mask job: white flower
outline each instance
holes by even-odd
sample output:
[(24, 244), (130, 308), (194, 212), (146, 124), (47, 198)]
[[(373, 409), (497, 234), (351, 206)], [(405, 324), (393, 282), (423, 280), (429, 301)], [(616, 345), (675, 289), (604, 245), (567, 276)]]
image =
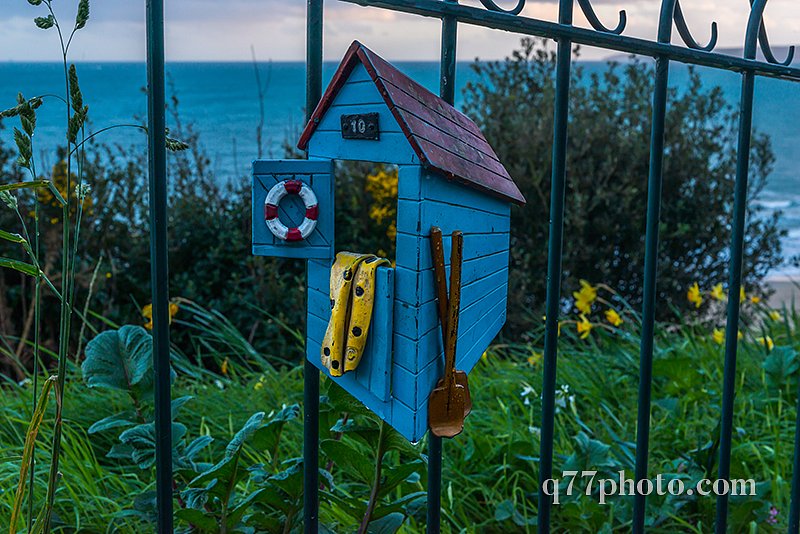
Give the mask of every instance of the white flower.
[(528, 428), (529, 432), (539, 439), (541, 438), (541, 428), (533, 426), (529, 426)]
[(225, 389), (225, 385), (224, 384), (221, 380), (217, 379), (214, 382), (214, 384), (218, 389), (223, 390)]
[(530, 385), (525, 385), (522, 390), (520, 396), (524, 399), (523, 403), (526, 407), (530, 405), (530, 395), (535, 395), (536, 393), (534, 389)]
[(86, 183), (81, 183), (76, 186), (75, 193), (78, 200), (82, 202), (91, 191), (91, 187)]

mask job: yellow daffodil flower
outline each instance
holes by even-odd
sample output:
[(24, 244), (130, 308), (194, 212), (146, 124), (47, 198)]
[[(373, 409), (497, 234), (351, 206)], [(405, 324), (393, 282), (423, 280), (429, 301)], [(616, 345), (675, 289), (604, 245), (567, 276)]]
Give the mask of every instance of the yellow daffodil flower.
[[(153, 330), (152, 304), (146, 304), (142, 309), (141, 313), (143, 317), (149, 321), (143, 326), (149, 330)], [(169, 323), (171, 324), (174, 317), (179, 311), (179, 305), (176, 303), (169, 303)]]
[(539, 352), (535, 351), (533, 351), (529, 357), (527, 359), (528, 364), (535, 366), (539, 364), (542, 360), (543, 358), (543, 354)]
[(720, 329), (715, 328), (713, 331), (712, 336), (713, 341), (718, 344), (721, 345), (724, 343), (725, 339), (725, 331)]
[(577, 324), (577, 330), (580, 335), (580, 339), (584, 339), (588, 338), (591, 333), (593, 326), (591, 322), (589, 322), (585, 315), (581, 314), (580, 316), (580, 320)]
[(756, 304), (760, 303), (761, 302), (761, 298), (759, 296), (753, 295), (750, 298), (751, 303)]
[(713, 299), (720, 301), (725, 301), (725, 294), (723, 290), (723, 284), (719, 283), (712, 287), (712, 289), (709, 294)]
[(756, 341), (763, 346), (767, 348), (767, 351), (771, 351), (774, 347), (774, 343), (771, 337), (769, 336), (765, 336), (767, 337), (759, 337)]
[(738, 340), (742, 340), (744, 337), (744, 335), (740, 329), (737, 333), (737, 338)]
[(229, 360), (228, 358), (225, 358), (221, 365), (220, 370), (223, 375), (227, 375), (228, 374)]
[(769, 318), (774, 321), (776, 321), (776, 322), (781, 320), (781, 314), (778, 310), (773, 310), (769, 312)]
[(744, 286), (740, 286), (740, 302), (742, 302), (746, 299), (746, 295), (745, 291)]
[(573, 292), (573, 296), (575, 299), (575, 306), (581, 313), (586, 314), (590, 313), (592, 304), (593, 304), (597, 297), (597, 289), (587, 281), (582, 279), (580, 280), (581, 290)]
[(687, 300), (695, 305), (696, 308), (699, 308), (703, 301), (703, 299), (697, 282), (695, 282), (689, 289), (687, 293)]
[(605, 317), (607, 321), (615, 327), (619, 327), (624, 321), (616, 310), (612, 309), (605, 310)]

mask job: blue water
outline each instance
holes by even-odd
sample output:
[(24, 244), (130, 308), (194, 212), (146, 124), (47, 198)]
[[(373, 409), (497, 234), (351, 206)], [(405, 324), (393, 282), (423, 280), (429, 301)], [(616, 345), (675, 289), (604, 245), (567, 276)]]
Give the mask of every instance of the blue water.
[[(181, 118), (184, 124), (193, 123), (213, 163), (215, 174), (223, 179), (244, 180), (257, 153), (256, 130), (259, 120), (259, 105), (253, 65), (249, 63), (174, 63), (167, 66), (168, 77), (180, 102)], [(771, 136), (777, 159), (762, 200), (765, 207), (784, 211), (783, 225), (790, 232), (783, 249), (787, 258), (800, 253), (800, 175), (797, 164), (800, 155), (800, 84), (770, 79), (759, 79), (757, 83), (757, 102), (754, 121), (757, 128)], [(124, 63), (84, 63), (77, 65), (85, 101), (90, 107), (91, 129), (95, 131), (107, 125), (143, 122), (146, 112), (146, 97), (142, 89), (147, 82), (144, 64)], [(288, 140), (294, 142), (303, 124), (305, 88), (303, 63), (263, 63), (259, 66), (266, 89), (264, 141), (264, 156), (282, 157), (282, 143)], [(13, 106), (18, 90), (27, 96), (49, 93), (63, 94), (63, 73), (59, 64), (39, 63), (26, 64), (4, 63), (0, 65), (0, 108)], [(55, 147), (62, 143), (64, 110), (54, 99), (40, 109), (35, 152), (52, 163)], [(706, 86), (720, 86), (731, 103), (738, 102), (741, 78), (734, 73), (700, 69)], [(434, 92), (438, 87), (438, 67), (435, 63), (417, 62), (400, 62), (399, 68)], [(133, 129), (118, 129), (103, 134), (102, 140), (146, 151), (145, 139), (141, 132)], [(463, 86), (476, 77), (467, 63), (458, 65), (457, 107)], [(679, 86), (687, 81), (687, 68), (677, 65), (672, 68), (671, 83)], [(586, 72), (599, 72), (607, 68), (604, 62), (583, 62)], [(326, 82), (334, 72), (336, 64), (325, 65)], [(0, 132), (6, 143), (11, 143), (10, 130)]]

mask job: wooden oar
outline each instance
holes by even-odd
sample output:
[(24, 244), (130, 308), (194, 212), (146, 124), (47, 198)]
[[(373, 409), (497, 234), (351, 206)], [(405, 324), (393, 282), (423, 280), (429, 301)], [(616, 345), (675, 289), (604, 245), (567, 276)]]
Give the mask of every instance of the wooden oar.
[(450, 291), (448, 307), (447, 324), (445, 343), (445, 365), (443, 383), (442, 387), (437, 386), (432, 392), (429, 399), (429, 425), (433, 434), (439, 437), (453, 437), (463, 430), (465, 404), (465, 388), (455, 382), (455, 362), (458, 333), (461, 281), (461, 270), (463, 254), (463, 233), (456, 231), (452, 236)]
[[(440, 319), (443, 339), (443, 346), (446, 346), (447, 340), (447, 318), (449, 305), (448, 286), (445, 268), (444, 253), (442, 233), (439, 227), (435, 226), (431, 228), (431, 245), (432, 261), (434, 269), (435, 285), (437, 296), (438, 311)], [(465, 409), (464, 414), (465, 418), (471, 411), (472, 407), (471, 395), (469, 390), (468, 377), (467, 373), (456, 369), (455, 374), (455, 379), (456, 383), (464, 387), (465, 399)], [(444, 379), (440, 379), (436, 387), (442, 387)]]

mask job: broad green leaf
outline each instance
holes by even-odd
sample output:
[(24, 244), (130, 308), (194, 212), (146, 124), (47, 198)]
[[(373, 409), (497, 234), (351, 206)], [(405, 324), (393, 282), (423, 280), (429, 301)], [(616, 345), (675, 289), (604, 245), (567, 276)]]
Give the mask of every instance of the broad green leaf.
[(226, 526), (230, 533), (232, 528), (236, 527), (244, 515), (252, 504), (260, 500), (262, 494), (268, 491), (265, 487), (252, 492), (239, 502), (228, 512)]
[[(156, 435), (154, 423), (149, 423), (136, 426), (122, 433), (119, 437), (120, 441), (132, 448), (132, 453), (131, 457), (140, 469), (149, 469), (155, 462)], [(172, 423), (172, 443), (176, 444), (180, 443), (187, 430), (184, 424), (177, 423)]]
[(244, 444), (256, 431), (261, 425), (265, 416), (265, 412), (257, 412), (250, 417), (241, 430), (238, 431), (228, 445), (225, 453), (226, 457), (230, 457), (239, 453)]
[(182, 396), (171, 401), (171, 409), (172, 419), (176, 420), (179, 412), (183, 405), (194, 398), (193, 396)]
[[(268, 483), (282, 490), (292, 500), (296, 500), (302, 498), (303, 486), (303, 468), (301, 459), (288, 460), (289, 467), (280, 472), (268, 477)], [(329, 478), (329, 473), (320, 468), (320, 473), (325, 479)], [(329, 483), (329, 487), (334, 486)]]
[(400, 529), (406, 517), (401, 513), (391, 513), (379, 519), (374, 520), (370, 522), (367, 528), (367, 534), (395, 534)]
[(219, 528), (216, 519), (212, 514), (196, 509), (185, 508), (187, 509), (180, 509), (175, 512), (175, 517), (188, 523), (199, 529), (202, 533), (218, 532)]
[(185, 458), (191, 461), (193, 461), (195, 457), (201, 450), (205, 448), (215, 440), (210, 436), (204, 435), (206, 436), (201, 436), (195, 439), (187, 446), (183, 452)]
[(399, 485), (410, 478), (416, 478), (412, 476), (421, 473), (425, 470), (425, 463), (421, 460), (413, 460), (415, 461), (402, 463), (392, 466), (384, 466), (383, 471), (384, 478), (381, 484), (379, 496), (384, 496), (390, 493)]
[(23, 273), (32, 276), (38, 276), (39, 272), (37, 268), (33, 265), (21, 261), (10, 259), (11, 258), (0, 257), (0, 268), (9, 268)]
[(320, 448), (327, 457), (343, 469), (357, 477), (360, 481), (366, 484), (371, 485), (374, 474), (374, 458), (359, 451), (350, 444), (343, 441), (329, 440), (325, 440), (320, 443)]
[(126, 411), (109, 416), (97, 421), (88, 428), (88, 434), (92, 434), (115, 428), (131, 426), (135, 424), (132, 420), (136, 415), (130, 411)]
[(190, 488), (181, 492), (181, 496), (184, 500), (187, 508), (196, 509), (203, 509), (207, 502), (209, 493), (218, 482), (215, 478), (207, 486), (200, 488)]
[(133, 453), (133, 448), (129, 445), (121, 443), (117, 444), (114, 444), (106, 455), (106, 457), (114, 459), (125, 460), (130, 461)]
[(787, 384), (800, 367), (800, 362), (798, 359), (796, 351), (790, 347), (775, 347), (766, 358), (762, 364), (765, 371), (767, 384), (773, 388), (781, 388)]
[(575, 438), (576, 443), (575, 452), (566, 459), (563, 469), (568, 470), (578, 470), (576, 471), (611, 469), (616, 468), (617, 466), (610, 454), (610, 446), (600, 441), (591, 438), (585, 433), (580, 431)]
[(143, 327), (127, 325), (117, 330), (102, 332), (87, 344), (85, 352), (86, 358), (81, 367), (84, 379), (90, 387), (101, 387), (128, 391), (132, 391), (135, 385), (147, 390), (153, 379), (152, 357), (153, 359), (152, 338)]
[(253, 447), (259, 450), (266, 451), (274, 451), (278, 444), (283, 430), (287, 422), (299, 418), (300, 414), (300, 409), (299, 405), (296, 404), (286, 407), (272, 417), (268, 423), (255, 431), (252, 438)]

